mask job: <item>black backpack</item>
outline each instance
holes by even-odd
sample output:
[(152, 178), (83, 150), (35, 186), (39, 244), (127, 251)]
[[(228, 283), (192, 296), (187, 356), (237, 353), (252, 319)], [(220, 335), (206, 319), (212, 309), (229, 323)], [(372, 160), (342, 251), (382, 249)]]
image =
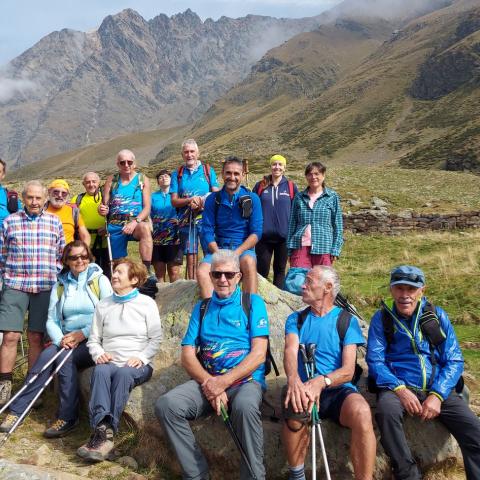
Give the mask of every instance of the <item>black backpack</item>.
[(18, 194), (16, 191), (12, 190), (4, 189), (6, 190), (7, 202), (7, 210), (10, 214), (18, 211)]
[[(340, 339), (340, 347), (342, 351), (343, 345), (346, 333), (349, 327), (351, 322), (352, 316), (346, 309), (341, 308), (341, 312), (337, 318), (336, 326), (338, 335)], [(308, 307), (303, 310), (297, 313), (297, 327), (299, 334), (304, 322), (311, 310), (311, 307)], [(357, 384), (363, 372), (363, 369), (356, 361), (354, 374), (351, 381), (355, 386)]]
[[(267, 346), (267, 350), (265, 364), (265, 377), (271, 372), (272, 366), (276, 376), (279, 376), (279, 371), (275, 361), (271, 352), (270, 343), (268, 338)], [(250, 328), (251, 314), (251, 294), (248, 292), (242, 292), (241, 303), (243, 309), (246, 316), (248, 320), (247, 325), (247, 332)], [(207, 298), (202, 300), (200, 307), (199, 324), (199, 331), (211, 300), (211, 298)], [(198, 352), (197, 357), (198, 359)]]

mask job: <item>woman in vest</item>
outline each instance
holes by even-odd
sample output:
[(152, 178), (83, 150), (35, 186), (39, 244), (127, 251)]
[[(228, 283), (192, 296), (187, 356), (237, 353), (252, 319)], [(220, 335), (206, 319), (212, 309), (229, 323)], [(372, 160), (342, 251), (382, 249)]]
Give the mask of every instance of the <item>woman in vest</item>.
[[(35, 375), (41, 373), (9, 406), (10, 411), (5, 420), (0, 426), (1, 433), (9, 431), (21, 415), (31, 404), (48, 378), (69, 353), (72, 352), (58, 372), (59, 402), (56, 421), (43, 433), (46, 438), (55, 438), (65, 436), (78, 425), (78, 370), (92, 366), (93, 362), (86, 345), (95, 308), (99, 300), (112, 295), (112, 289), (107, 277), (103, 275), (101, 268), (92, 262), (93, 258), (88, 245), (79, 239), (67, 244), (63, 252), (62, 261), (64, 267), (51, 293), (46, 329), (52, 344), (43, 351), (26, 378), (26, 384)], [(40, 371), (52, 360), (54, 361), (42, 372)]]
[(254, 186), (253, 191), (260, 197), (263, 216), (263, 228), (262, 237), (255, 247), (257, 258), (257, 270), (263, 277), (267, 278), (269, 274), (271, 261), (273, 255), (273, 284), (279, 288), (283, 288), (285, 277), (286, 266), (288, 258), (286, 242), (291, 207), (293, 199), (298, 192), (296, 185), (285, 177), (286, 159), (281, 155), (275, 155), (270, 158), (271, 174), (266, 176)]

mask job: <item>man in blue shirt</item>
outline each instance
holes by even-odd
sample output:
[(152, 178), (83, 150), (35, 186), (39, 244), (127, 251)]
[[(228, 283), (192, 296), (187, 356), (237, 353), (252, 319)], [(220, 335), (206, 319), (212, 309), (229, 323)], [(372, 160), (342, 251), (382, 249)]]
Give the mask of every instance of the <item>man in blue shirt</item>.
[[(0, 184), (0, 231), (3, 227), (3, 220), (9, 215), (14, 212), (19, 210), (22, 206), (21, 201), (17, 198), (16, 202), (14, 201), (11, 202), (13, 207), (9, 212), (9, 202), (7, 189)], [(6, 173), (6, 162), (0, 158), (0, 182), (2, 182), (5, 177)]]
[(457, 440), (462, 451), (467, 480), (480, 479), (480, 421), (461, 397), (463, 382), (461, 378), (464, 362), (453, 328), (444, 309), (429, 303), (423, 295), (425, 288), (425, 274), (416, 266), (402, 265), (392, 270), (390, 278), (390, 290), (393, 300), (382, 303), (382, 309), (375, 313), (370, 324), (368, 339), (367, 360), (370, 377), (374, 380), (379, 391), (375, 416), (381, 435), (382, 446), (390, 458), (394, 476), (398, 480), (418, 480), (422, 478), (407, 442), (403, 427), (403, 417), (405, 413), (427, 421), (438, 418)]
[(254, 247), (262, 235), (263, 219), (261, 205), (259, 197), (241, 185), (244, 177), (243, 163), (241, 159), (233, 156), (225, 158), (222, 169), (222, 175), (224, 182), (223, 189), (207, 198), (203, 215), (203, 228), (201, 234), (204, 243), (208, 245), (210, 254), (205, 256), (198, 270), (197, 278), (202, 298), (207, 298), (211, 296), (213, 288), (209, 274), (210, 270), (211, 254), (220, 249), (226, 249), (233, 250), (240, 258), (240, 266), (243, 277), (243, 290), (247, 292), (256, 293), (258, 285), (255, 253)]
[[(265, 479), (265, 471), (263, 463), (263, 430), (260, 411), (262, 390), (266, 388), (264, 370), (269, 330), (268, 319), (265, 304), (260, 296), (251, 293), (251, 313), (249, 319), (242, 308), (242, 294), (238, 285), (241, 275), (238, 256), (230, 250), (219, 250), (212, 257), (212, 269), (210, 273), (214, 287), (214, 292), (207, 305), (203, 320), (201, 318), (201, 302), (197, 303), (192, 313), (186, 334), (182, 342), (181, 363), (192, 379), (168, 392), (157, 400), (155, 411), (182, 468), (184, 479), (208, 479), (208, 464), (197, 443), (188, 422), (214, 411), (219, 415), (221, 404), (229, 408), (231, 420), (257, 480)], [(251, 479), (248, 468), (242, 460), (240, 471), (240, 479)]]
[[(337, 322), (342, 309), (333, 305), (340, 288), (340, 280), (335, 270), (328, 266), (316, 266), (307, 274), (303, 290), (303, 301), (311, 307), (299, 329), (299, 313), (295, 312), (288, 317), (285, 328), (285, 343), (284, 362), (287, 384), (282, 393), (282, 403), (285, 421), (282, 432), (282, 437), (287, 453), (289, 468), (289, 480), (305, 480), (304, 463), (309, 441), (309, 433), (306, 426), (310, 420), (311, 411), (314, 403), (319, 404), (319, 415), (321, 419), (328, 418), (351, 430), (350, 454), (356, 479), (369, 480), (373, 478), (376, 450), (376, 443), (369, 405), (351, 382), (355, 371), (357, 345), (363, 345), (365, 341), (356, 318), (352, 316), (342, 342), (337, 329)], [(316, 343), (314, 379), (308, 380), (303, 362), (299, 354), (299, 344)]]
[[(202, 217), (201, 213), (204, 207), (206, 199), (211, 192), (215, 192), (219, 190), (218, 184), (215, 172), (211, 166), (200, 161), (198, 146), (194, 139), (186, 139), (182, 145), (182, 157), (185, 163), (172, 173), (170, 189), (172, 205), (178, 209), (179, 229), (181, 247), (187, 259), (187, 275), (189, 279), (195, 279), (198, 259), (198, 247), (202, 226)], [(202, 243), (202, 249), (205, 256), (208, 252), (208, 247)]]

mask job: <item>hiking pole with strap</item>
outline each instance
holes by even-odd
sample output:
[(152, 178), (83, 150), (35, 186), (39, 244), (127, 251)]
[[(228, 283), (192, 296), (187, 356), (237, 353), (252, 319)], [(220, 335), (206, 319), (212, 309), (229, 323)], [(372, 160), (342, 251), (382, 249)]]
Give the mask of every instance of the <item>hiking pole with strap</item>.
[(33, 375), (22, 387), (0, 410), (0, 414), (4, 412), (11, 403), (30, 385), (35, 382), (35, 381), (39, 376), (41, 374), (54, 362), (65, 349), (66, 348), (62, 348), (44, 365), (38, 373)]
[(221, 403), (221, 412), (222, 418), (233, 439), (235, 444), (241, 455), (242, 459), (246, 465), (248, 469), (250, 475), (254, 480), (258, 480), (252, 468), (246, 453), (234, 429), (233, 425), (225, 407), (223, 403)]
[(108, 228), (108, 221), (106, 216), (105, 219), (105, 229), (107, 242), (107, 246), (109, 261), (110, 273), (112, 277), (113, 275), (113, 266), (112, 264), (113, 260), (111, 244), (110, 238), (110, 234)]
[[(313, 430), (316, 430), (318, 435), (321, 448), (322, 454), (327, 480), (331, 480), (327, 457), (322, 433), (321, 428), (321, 423), (318, 410), (316, 404), (314, 404), (312, 410), (312, 416)], [(316, 344), (311, 343), (307, 345), (306, 351), (308, 360), (310, 367), (310, 373), (312, 379), (314, 377), (315, 367), (315, 358)], [(313, 442), (315, 442), (315, 437), (312, 431)]]
[(338, 306), (345, 309), (346, 310), (351, 314), (355, 316), (362, 321), (365, 322), (361, 315), (359, 313), (355, 306), (348, 301), (348, 299), (339, 292), (336, 297), (334, 303)]
[(45, 382), (40, 390), (31, 401), (25, 410), (16, 421), (12, 426), (10, 430), (6, 433), (4, 437), (0, 442), (0, 450), (8, 439), (22, 422), (33, 406), (34, 404), (48, 386), (54, 377), (60, 370), (74, 351), (71, 348), (69, 351), (55, 369), (54, 371)]

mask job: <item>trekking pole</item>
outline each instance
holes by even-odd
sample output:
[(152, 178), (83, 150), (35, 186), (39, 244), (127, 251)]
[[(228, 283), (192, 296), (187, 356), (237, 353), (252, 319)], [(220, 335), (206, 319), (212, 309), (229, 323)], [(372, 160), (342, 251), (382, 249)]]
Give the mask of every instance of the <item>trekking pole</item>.
[(221, 403), (221, 412), (222, 418), (233, 439), (235, 444), (241, 455), (242, 459), (246, 465), (249, 471), (250, 476), (255, 480), (258, 480), (252, 468), (246, 453), (235, 431), (232, 423), (225, 407), (223, 403)]
[(57, 374), (66, 362), (73, 352), (73, 349), (70, 349), (63, 360), (57, 366), (54, 371), (45, 382), (40, 390), (31, 401), (25, 410), (20, 416), (17, 420), (12, 426), (10, 430), (6, 433), (4, 437), (0, 442), (0, 450), (8, 439), (13, 433), (23, 420), (29, 412), (37, 400), (53, 379), (54, 375)]
[(197, 234), (198, 232), (197, 227), (196, 220), (197, 219), (193, 218), (193, 268), (193, 279), (196, 280), (196, 270), (198, 258), (198, 241)]
[(359, 313), (355, 306), (348, 301), (348, 299), (339, 292), (336, 297), (334, 303), (338, 306), (345, 309), (346, 310), (351, 314), (355, 316), (362, 321), (365, 322), (361, 315)]
[(189, 276), (189, 271), (188, 273), (189, 267), (189, 261), (188, 261), (190, 253), (189, 254), (190, 248), (191, 237), (192, 231), (192, 211), (190, 207), (188, 207), (189, 209), (188, 237), (186, 245), (186, 258), (185, 273), (184, 277), (186, 281), (187, 280)]
[[(321, 429), (321, 423), (316, 403), (314, 404), (312, 410), (312, 421), (313, 425), (312, 430), (312, 456), (315, 449), (315, 437), (314, 433), (316, 429), (318, 435), (321, 448), (322, 454), (327, 480), (331, 480), (325, 446)], [(312, 343), (307, 345), (306, 352), (308, 360), (310, 367), (310, 375), (312, 379), (314, 377), (315, 367), (315, 358), (316, 344)]]
[(107, 246), (109, 261), (110, 273), (112, 277), (113, 275), (113, 269), (112, 260), (113, 262), (111, 243), (110, 238), (110, 234), (108, 228), (108, 221), (106, 216), (105, 219), (105, 229), (107, 242)]
[(39, 372), (31, 377), (22, 387), (0, 410), (0, 414), (4, 412), (11, 403), (30, 385), (35, 382), (35, 381), (39, 376), (42, 373), (54, 362), (65, 349), (66, 348), (62, 348), (43, 366)]

